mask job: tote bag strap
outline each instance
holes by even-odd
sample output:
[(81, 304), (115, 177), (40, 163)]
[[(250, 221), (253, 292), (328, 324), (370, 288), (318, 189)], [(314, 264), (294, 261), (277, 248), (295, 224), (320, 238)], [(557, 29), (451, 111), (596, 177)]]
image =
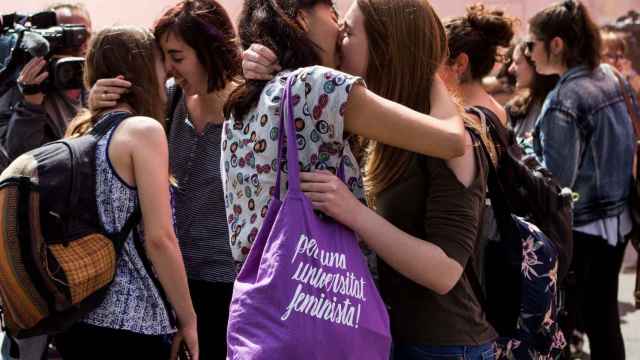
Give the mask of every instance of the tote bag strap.
[(287, 134), (286, 139), (287, 143), (286, 152), (288, 183), (288, 191), (296, 193), (300, 193), (300, 177), (299, 179), (300, 170), (297, 145), (297, 135), (294, 126), (293, 104), (292, 103), (291, 88), (298, 76), (290, 74), (287, 79), (280, 107), (280, 116), (277, 165), (277, 171), (274, 197), (280, 199), (282, 167), (283, 162), (284, 142), (285, 133)]
[[(286, 151), (288, 183), (288, 191), (295, 193), (300, 193), (300, 169), (297, 142), (297, 133), (294, 126), (294, 118), (293, 101), (291, 91), (292, 86), (299, 77), (296, 75), (290, 74), (287, 79), (284, 91), (280, 105), (280, 117), (278, 147), (277, 168), (274, 198), (281, 199), (281, 182), (283, 158), (283, 154)], [(344, 154), (344, 147), (343, 147), (336, 175), (345, 183)], [(284, 150), (285, 134), (293, 134), (286, 137), (287, 146)]]

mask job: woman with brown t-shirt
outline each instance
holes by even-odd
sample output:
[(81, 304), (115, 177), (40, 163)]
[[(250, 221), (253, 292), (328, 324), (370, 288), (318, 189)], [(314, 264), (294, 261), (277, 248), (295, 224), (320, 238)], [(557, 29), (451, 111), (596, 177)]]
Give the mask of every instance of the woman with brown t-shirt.
[[(382, 294), (389, 308), (394, 344), (394, 359), (429, 359), (442, 356), (469, 359), (495, 359), (494, 341), (498, 334), (487, 321), (464, 270), (477, 262), (476, 254), (487, 183), (488, 163), (475, 132), (468, 132), (466, 152), (462, 157), (447, 161), (413, 153), (378, 143), (369, 144), (366, 171), (366, 184), (369, 196), (376, 206), (377, 214), (358, 201), (338, 178), (328, 173), (301, 173), (302, 188), (317, 208), (354, 230), (359, 236), (380, 258), (380, 282)], [(369, 50), (366, 77), (369, 88), (379, 94), (421, 112), (429, 113), (429, 89), (420, 90), (419, 84), (430, 84), (447, 53), (443, 26), (428, 2), (419, 0), (411, 1), (360, 0), (347, 16), (343, 52), (357, 51), (354, 47), (361, 44), (363, 39)], [(405, 39), (412, 44), (426, 44), (423, 49), (409, 48), (394, 39)]]
[[(498, 335), (485, 318), (464, 270), (468, 264), (477, 264), (476, 252), (487, 183), (488, 161), (481, 149), (479, 137), (468, 132), (465, 155), (448, 161), (420, 155), (377, 143), (369, 144), (366, 183), (370, 197), (377, 205), (378, 214), (362, 204), (338, 178), (327, 172), (301, 174), (302, 188), (318, 209), (353, 229), (366, 244), (384, 261), (381, 265), (381, 291), (390, 309), (395, 359), (426, 359), (444, 355), (467, 359), (494, 359), (494, 340)], [(342, 67), (353, 73), (364, 74), (369, 88), (380, 95), (423, 113), (430, 113), (429, 92), (439, 66), (447, 55), (447, 42), (443, 26), (428, 2), (423, 0), (358, 0), (345, 17)], [(264, 58), (258, 63), (253, 57), (263, 55), (249, 50), (245, 55), (245, 75), (269, 77), (269, 67), (260, 64), (273, 62)]]

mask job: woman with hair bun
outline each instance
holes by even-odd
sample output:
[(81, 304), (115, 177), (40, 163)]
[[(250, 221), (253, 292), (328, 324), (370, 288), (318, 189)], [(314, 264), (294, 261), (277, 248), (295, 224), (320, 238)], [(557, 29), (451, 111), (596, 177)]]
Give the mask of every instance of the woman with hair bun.
[[(562, 350), (563, 342), (556, 323), (555, 308), (557, 290), (554, 270), (539, 270), (535, 276), (524, 276), (518, 287), (505, 284), (503, 261), (505, 244), (520, 240), (516, 238), (501, 238), (494, 211), (504, 213), (508, 209), (498, 209), (490, 204), (485, 206), (479, 249), (478, 279), (491, 297), (484, 310), (507, 307), (512, 304), (512, 300), (501, 294), (505, 292), (522, 291), (517, 310), (518, 314), (517, 324), (510, 318), (509, 311), (491, 312), (490, 319), (500, 337), (496, 342), (496, 358), (503, 359), (549, 358)], [(498, 145), (505, 146), (503, 138), (507, 132), (507, 112), (484, 88), (481, 80), (489, 74), (500, 59), (500, 48), (507, 48), (512, 41), (516, 20), (499, 10), (491, 9), (479, 4), (467, 7), (467, 15), (451, 19), (445, 23), (449, 44), (449, 58), (440, 71), (449, 87), (459, 94), (470, 115), (483, 127), (487, 126), (491, 128), (490, 134)], [(495, 167), (501, 164), (501, 156), (507, 156), (504, 151), (495, 151), (493, 158)], [(534, 250), (536, 256), (544, 256), (544, 249), (539, 247)], [(529, 291), (537, 288), (546, 289), (543, 295)], [(503, 183), (507, 187), (513, 184)]]
[[(507, 120), (507, 114), (503, 106), (488, 93), (482, 83), (482, 79), (490, 73), (499, 59), (499, 48), (508, 47), (514, 35), (514, 27), (516, 20), (497, 9), (490, 9), (481, 4), (468, 6), (465, 15), (448, 19), (444, 24), (448, 40), (449, 52), (449, 57), (441, 67), (440, 74), (450, 90), (459, 96), (469, 115), (482, 127), (486, 127), (487, 123), (506, 128)], [(480, 249), (484, 249), (489, 241), (499, 241), (499, 235), (493, 211), (488, 204), (484, 212)], [(478, 269), (484, 269), (484, 257), (479, 257)], [(496, 165), (497, 159), (493, 159)]]
[(485, 89), (481, 80), (490, 73), (499, 59), (499, 47), (508, 48), (514, 35), (515, 18), (505, 15), (502, 10), (490, 9), (481, 4), (467, 6), (467, 12), (464, 16), (456, 17), (446, 20), (445, 25), (449, 46), (449, 57), (441, 69), (440, 73), (448, 87), (460, 96), (464, 105), (476, 107), (490, 117), (497, 119), (501, 124), (506, 125), (507, 121), (507, 115), (502, 105), (491, 96)]

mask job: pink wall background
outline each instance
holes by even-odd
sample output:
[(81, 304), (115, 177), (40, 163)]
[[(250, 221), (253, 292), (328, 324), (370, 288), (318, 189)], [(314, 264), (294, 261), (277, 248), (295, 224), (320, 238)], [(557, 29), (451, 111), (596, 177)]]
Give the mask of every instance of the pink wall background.
[[(84, 0), (93, 18), (94, 25), (96, 29), (116, 24), (150, 26), (155, 18), (159, 16), (166, 8), (175, 2), (175, 0)], [(582, 0), (588, 5), (599, 22), (604, 22), (615, 18), (631, 9), (640, 9), (640, 0)], [(525, 31), (526, 21), (534, 13), (556, 0), (483, 0), (484, 3), (501, 7), (511, 14), (524, 20), (521, 31)], [(29, 12), (42, 8), (51, 3), (51, 0), (0, 0), (0, 13), (4, 13), (16, 11)], [(433, 5), (442, 17), (462, 14), (466, 5), (481, 0), (432, 0)], [(242, 4), (242, 0), (221, 0), (222, 4), (227, 7), (232, 17), (236, 19)], [(343, 14), (353, 0), (337, 0), (338, 4)]]

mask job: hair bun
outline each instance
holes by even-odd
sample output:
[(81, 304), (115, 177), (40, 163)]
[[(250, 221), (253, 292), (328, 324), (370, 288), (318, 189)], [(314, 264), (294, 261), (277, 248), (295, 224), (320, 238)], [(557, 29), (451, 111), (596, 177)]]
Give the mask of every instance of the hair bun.
[(468, 22), (473, 29), (481, 33), (484, 39), (493, 46), (509, 46), (511, 41), (514, 36), (514, 27), (516, 20), (510, 16), (506, 16), (502, 10), (494, 9), (488, 9), (482, 4), (475, 4), (467, 7), (467, 13), (466, 17)]
[(572, 13), (576, 10), (577, 6), (577, 3), (573, 0), (566, 0), (563, 2), (563, 6), (571, 13)]

